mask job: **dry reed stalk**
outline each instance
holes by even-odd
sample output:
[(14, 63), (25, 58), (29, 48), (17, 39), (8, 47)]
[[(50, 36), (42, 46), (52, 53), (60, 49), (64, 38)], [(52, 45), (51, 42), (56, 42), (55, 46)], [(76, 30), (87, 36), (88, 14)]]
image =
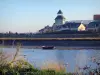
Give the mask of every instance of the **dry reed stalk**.
[(20, 43), (17, 43), (16, 48), (16, 52), (14, 56), (14, 57), (10, 63), (10, 66), (14, 67), (13, 66), (14, 61), (15, 63), (16, 58), (18, 55), (21, 45)]

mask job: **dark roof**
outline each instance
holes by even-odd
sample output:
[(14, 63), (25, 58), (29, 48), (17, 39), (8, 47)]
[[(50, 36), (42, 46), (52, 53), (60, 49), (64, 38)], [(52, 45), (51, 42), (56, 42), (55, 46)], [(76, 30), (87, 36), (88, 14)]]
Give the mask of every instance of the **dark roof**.
[(57, 14), (63, 14), (61, 10), (59, 10)]
[(64, 25), (69, 27), (67, 28), (78, 28), (79, 27), (81, 23), (76, 23), (72, 22), (74, 23), (68, 22), (70, 23), (67, 23)]
[(63, 15), (59, 15), (54, 19), (65, 19)]
[(55, 28), (58, 29), (58, 30), (62, 28), (78, 28), (79, 27), (81, 23), (65, 23), (67, 24), (60, 25)]
[[(68, 22), (70, 22), (81, 23), (85, 24), (86, 25), (87, 25), (94, 20), (72, 20)], [(67, 22), (66, 21), (66, 23), (67, 23)]]

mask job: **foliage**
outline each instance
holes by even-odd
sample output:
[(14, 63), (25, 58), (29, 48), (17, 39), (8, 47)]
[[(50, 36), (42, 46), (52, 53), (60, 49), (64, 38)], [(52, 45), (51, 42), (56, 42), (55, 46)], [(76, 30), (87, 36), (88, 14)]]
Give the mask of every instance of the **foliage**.
[(40, 70), (36, 68), (33, 68), (35, 67), (23, 59), (16, 60), (15, 58), (17, 58), (17, 55), (19, 51), (19, 47), (16, 51), (16, 52), (13, 59), (12, 59), (10, 63), (7, 61), (7, 58), (10, 58), (8, 56), (4, 56), (7, 54), (1, 51), (0, 54), (0, 75), (73, 75), (70, 73), (60, 72), (54, 71), (56, 70), (52, 70), (46, 69), (48, 70), (41, 70), (43, 69)]
[[(12, 67), (11, 67), (8, 65), (6, 65), (2, 67), (0, 67), (0, 74), (3, 75), (72, 75), (68, 73), (69, 74), (62, 72), (57, 72), (54, 70), (39, 70), (33, 67), (32, 65), (25, 61), (21, 61), (21, 60), (16, 63), (18, 64), (16, 64)], [(22, 65), (22, 63), (23, 63), (23, 64)]]

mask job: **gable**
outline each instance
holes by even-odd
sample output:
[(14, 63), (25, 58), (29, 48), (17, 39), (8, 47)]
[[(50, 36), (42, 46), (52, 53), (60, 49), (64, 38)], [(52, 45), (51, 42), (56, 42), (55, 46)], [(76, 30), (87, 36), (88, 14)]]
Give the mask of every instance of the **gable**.
[(86, 28), (84, 24), (80, 24), (79, 28), (78, 26), (78, 31), (85, 31)]

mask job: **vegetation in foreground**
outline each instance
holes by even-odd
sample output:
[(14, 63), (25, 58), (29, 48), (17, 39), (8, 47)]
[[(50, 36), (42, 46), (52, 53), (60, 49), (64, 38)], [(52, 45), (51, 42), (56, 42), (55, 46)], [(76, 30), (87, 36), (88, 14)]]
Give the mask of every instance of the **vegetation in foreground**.
[(22, 60), (18, 60), (15, 64), (14, 62), (14, 66), (8, 64), (2, 65), (0, 63), (0, 75), (73, 75), (71, 73), (57, 72), (54, 70), (40, 70), (35, 68), (30, 64), (29, 63)]
[(45, 70), (40, 70), (36, 68), (33, 68), (35, 67), (23, 59), (20, 59), (16, 60), (18, 53), (19, 53), (20, 45), (18, 45), (16, 51), (15, 55), (14, 55), (12, 60), (10, 60), (10, 63), (8, 58), (10, 57), (8, 56), (2, 51), (0, 53), (0, 75), (73, 75), (71, 73), (67, 73), (60, 71), (53, 70), (49, 69)]

